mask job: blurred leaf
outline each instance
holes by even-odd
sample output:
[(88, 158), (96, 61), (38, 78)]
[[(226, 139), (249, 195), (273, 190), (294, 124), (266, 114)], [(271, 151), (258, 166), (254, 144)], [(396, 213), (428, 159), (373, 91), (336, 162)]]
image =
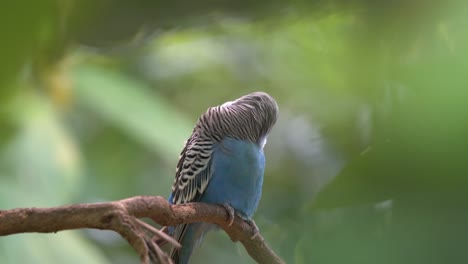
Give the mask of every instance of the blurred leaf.
[(0, 56), (2, 59), (0, 62), (0, 145), (6, 141), (16, 132), (9, 119), (8, 107), (10, 102), (18, 93), (21, 89), (14, 83), (18, 78), (21, 71), (25, 68), (26, 64), (31, 62), (34, 57), (56, 37), (52, 34), (56, 28), (53, 22), (57, 15), (53, 6), (55, 1), (51, 0), (45, 0), (40, 2), (32, 1), (4, 2), (0, 11), (0, 32), (2, 41), (0, 43)]
[(0, 84), (2, 88), (0, 88), (0, 101), (7, 99), (9, 94), (14, 92), (4, 86), (16, 78), (21, 68), (27, 62), (36, 55), (39, 50), (47, 46), (55, 38), (54, 33), (57, 25), (52, 22), (58, 17), (54, 7), (55, 1), (51, 0), (47, 0), (39, 2), (33, 1), (9, 2), (5, 2), (0, 11), (0, 30), (3, 40), (0, 44), (0, 56), (2, 60), (0, 63)]
[[(33, 94), (22, 93), (21, 100), (13, 102), (11, 106), (11, 118), (18, 128), (18, 132), (6, 145), (1, 154), (0, 170), (2, 174), (0, 178), (0, 209), (9, 208), (35, 206), (42, 206), (47, 207), (69, 203), (80, 190), (81, 183), (80, 164), (80, 158), (74, 143), (60, 123), (53, 108), (45, 99)], [(87, 243), (75, 230), (54, 235), (39, 234), (29, 234), (4, 237), (0, 240), (0, 257), (4, 263), (107, 263), (104, 257), (94, 248)]]
[[(386, 246), (385, 241), (387, 238), (385, 233), (388, 229), (384, 221), (386, 215), (384, 211), (377, 211), (365, 206), (361, 206), (343, 209), (325, 210), (318, 212), (309, 212), (303, 215), (303, 223), (301, 223), (301, 231), (294, 253), (295, 263), (299, 264), (312, 263), (331, 264), (336, 263), (367, 263), (399, 263), (397, 262), (386, 262), (386, 254), (389, 250)], [(313, 222), (309, 221), (313, 218)]]
[(183, 115), (161, 96), (159, 96), (155, 93), (149, 93), (146, 85), (138, 81), (101, 67), (89, 65), (82, 65), (74, 70), (75, 89), (80, 101), (88, 106), (103, 117), (107, 121), (115, 124), (145, 145), (157, 152), (171, 162), (173, 157), (177, 157), (184, 141), (190, 134), (192, 127), (192, 122), (189, 122)]
[(81, 182), (80, 173), (80, 159), (78, 151), (73, 141), (60, 123), (52, 106), (42, 98), (34, 94), (25, 93), (12, 104), (11, 118), (18, 128), (18, 132), (5, 147), (2, 156), (3, 162), (2, 166), (6, 174), (4, 179), (16, 185), (28, 194), (25, 200), (19, 199), (10, 200), (9, 206), (48, 206), (61, 204), (65, 201), (70, 201), (79, 191)]
[(391, 160), (384, 158), (378, 148), (373, 148), (367, 150), (350, 163), (329, 183), (321, 190), (310, 205), (312, 209), (332, 208), (356, 205), (363, 203), (371, 204), (391, 198), (391, 190), (396, 191), (389, 185), (396, 172), (391, 168), (397, 169), (390, 164)]
[(81, 263), (96, 264), (102, 264), (109, 263), (97, 249), (91, 245), (78, 234), (78, 231), (65, 231), (55, 234), (27, 234), (2, 237), (0, 245), (0, 257), (3, 264), (30, 263), (68, 263), (77, 264)]

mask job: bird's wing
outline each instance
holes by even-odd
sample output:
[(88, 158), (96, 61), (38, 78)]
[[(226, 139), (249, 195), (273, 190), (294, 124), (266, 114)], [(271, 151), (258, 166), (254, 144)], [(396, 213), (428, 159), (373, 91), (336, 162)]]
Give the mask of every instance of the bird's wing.
[[(200, 198), (205, 190), (212, 175), (211, 166), (211, 158), (213, 150), (213, 144), (211, 140), (200, 138), (195, 132), (189, 139), (181, 153), (177, 166), (175, 182), (172, 188), (172, 197), (171, 202), (174, 204), (179, 204), (191, 202), (197, 202)], [(172, 235), (177, 241), (182, 242), (188, 226), (186, 223), (175, 227)], [(171, 254), (174, 261), (179, 258), (179, 250), (173, 249)]]
[(213, 142), (209, 139), (204, 139), (194, 134), (189, 139), (181, 153), (178, 164), (177, 165), (175, 181), (172, 188), (172, 198), (171, 202), (174, 204), (178, 204), (198, 201), (201, 195), (204, 191), (211, 177), (211, 158), (213, 150)]

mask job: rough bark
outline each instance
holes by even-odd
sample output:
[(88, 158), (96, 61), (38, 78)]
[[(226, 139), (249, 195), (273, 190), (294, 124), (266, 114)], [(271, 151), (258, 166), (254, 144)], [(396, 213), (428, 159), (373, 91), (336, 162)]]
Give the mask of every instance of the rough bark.
[(48, 233), (72, 229), (89, 228), (105, 230), (112, 230), (120, 234), (138, 253), (142, 263), (150, 263), (155, 262), (170, 263), (170, 260), (157, 244), (156, 240), (164, 240), (176, 246), (181, 246), (162, 231), (156, 229), (137, 218), (150, 218), (157, 223), (163, 226), (171, 226), (184, 223), (205, 222), (219, 225), (230, 237), (234, 241), (240, 241), (246, 249), (250, 256), (259, 263), (284, 263), (266, 243), (260, 233), (256, 233), (256, 228), (236, 215), (233, 224), (229, 226), (229, 215), (226, 209), (222, 206), (200, 203), (192, 203), (180, 205), (171, 205), (165, 198), (158, 196), (139, 196), (121, 200), (103, 203), (79, 204), (48, 208), (20, 208), (8, 210), (0, 210), (0, 236), (31, 232)]

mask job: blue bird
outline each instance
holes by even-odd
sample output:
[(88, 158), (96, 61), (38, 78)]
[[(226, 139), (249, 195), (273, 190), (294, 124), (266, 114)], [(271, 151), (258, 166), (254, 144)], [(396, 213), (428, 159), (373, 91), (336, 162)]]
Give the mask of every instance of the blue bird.
[[(209, 108), (198, 120), (191, 135), (182, 151), (177, 165), (175, 179), (169, 201), (173, 204), (180, 204), (192, 202), (201, 202), (224, 205), (227, 210), (234, 210), (241, 217), (253, 223), (252, 217), (257, 208), (261, 196), (265, 163), (265, 159), (263, 151), (269, 133), (276, 122), (279, 110), (276, 101), (269, 95), (263, 92), (255, 92), (218, 106)], [(171, 258), (175, 264), (187, 264), (195, 246), (200, 243), (205, 233), (212, 229), (216, 229), (214, 225), (206, 223), (194, 223), (192, 224), (184, 224), (169, 228), (169, 233), (183, 246), (179, 249), (172, 249)]]

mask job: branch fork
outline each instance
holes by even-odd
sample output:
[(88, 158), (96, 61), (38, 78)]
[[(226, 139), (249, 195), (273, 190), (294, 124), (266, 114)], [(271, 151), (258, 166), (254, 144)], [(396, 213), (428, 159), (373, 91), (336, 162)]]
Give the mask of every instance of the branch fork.
[(205, 222), (219, 225), (229, 235), (232, 241), (240, 241), (253, 259), (259, 263), (278, 264), (285, 263), (267, 244), (255, 225), (244, 220), (236, 214), (232, 216), (224, 206), (201, 203), (190, 203), (178, 205), (171, 205), (167, 200), (160, 196), (138, 196), (112, 202), (85, 204), (78, 204), (48, 208), (20, 208), (8, 210), (0, 210), (0, 236), (31, 232), (48, 233), (72, 229), (89, 228), (105, 230), (112, 230), (120, 234), (138, 253), (142, 264), (157, 263), (171, 263), (170, 259), (155, 241), (163, 241), (180, 248), (180, 244), (162, 230), (156, 229), (138, 218), (150, 218), (155, 222), (163, 226), (173, 226), (184, 223)]

